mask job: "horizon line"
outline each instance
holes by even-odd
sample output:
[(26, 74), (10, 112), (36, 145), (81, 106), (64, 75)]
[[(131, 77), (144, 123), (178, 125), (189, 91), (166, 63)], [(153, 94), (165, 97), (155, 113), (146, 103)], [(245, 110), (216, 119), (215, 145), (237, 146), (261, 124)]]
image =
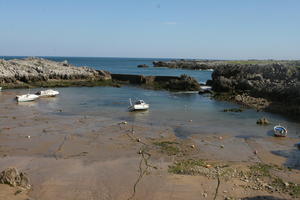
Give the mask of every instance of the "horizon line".
[(300, 57), (299, 59), (273, 59), (269, 58), (261, 59), (254, 58), (236, 59), (227, 59), (209, 58), (187, 58), (169, 57), (132, 57), (114, 56), (47, 56), (45, 55), (41, 56), (23, 55), (0, 55), (0, 57), (42, 57), (47, 58), (47, 57), (51, 58), (55, 57), (62, 58), (68, 58), (66, 57), (73, 58), (122, 58), (127, 59), (125, 58), (134, 59), (164, 59), (183, 60), (206, 60), (225, 61), (230, 61), (251, 60), (264, 60), (285, 61), (300, 61)]

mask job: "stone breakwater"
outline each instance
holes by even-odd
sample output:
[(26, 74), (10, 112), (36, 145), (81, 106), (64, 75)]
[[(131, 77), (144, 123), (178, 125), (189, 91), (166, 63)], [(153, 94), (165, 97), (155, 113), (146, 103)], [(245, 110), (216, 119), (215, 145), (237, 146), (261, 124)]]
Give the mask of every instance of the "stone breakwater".
[(15, 86), (40, 82), (63, 81), (81, 80), (86, 81), (97, 81), (110, 80), (111, 78), (110, 73), (105, 71), (100, 70), (96, 70), (86, 67), (76, 67), (65, 62), (57, 62), (41, 58), (25, 58), (27, 59), (1, 60), (0, 61), (0, 84), (6, 86)]
[(234, 99), (238, 102), (251, 105), (251, 104), (255, 105), (255, 99), (260, 102), (256, 102), (261, 108), (272, 111), (293, 114), (300, 114), (300, 66), (287, 65), (278, 63), (274, 63), (270, 64), (250, 64), (246, 65), (236, 64), (218, 66), (214, 71), (212, 75), (212, 86), (214, 91), (230, 94), (241, 95), (243, 96), (235, 96)]

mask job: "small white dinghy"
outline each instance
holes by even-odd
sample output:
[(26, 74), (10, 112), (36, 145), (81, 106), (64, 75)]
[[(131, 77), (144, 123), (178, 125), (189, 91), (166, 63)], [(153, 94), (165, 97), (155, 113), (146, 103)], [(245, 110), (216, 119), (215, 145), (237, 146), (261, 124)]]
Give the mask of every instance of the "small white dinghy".
[(148, 110), (149, 108), (149, 104), (147, 104), (142, 100), (140, 100), (136, 101), (133, 105), (131, 99), (129, 99), (130, 101), (130, 106), (128, 108), (129, 111), (137, 111)]
[(34, 94), (26, 94), (24, 95), (16, 96), (17, 101), (20, 102), (26, 102), (33, 101), (39, 98), (39, 96)]
[(35, 94), (41, 97), (54, 97), (58, 95), (59, 93), (60, 92), (51, 89), (47, 89), (49, 90), (39, 91), (36, 93)]
[(274, 136), (279, 137), (286, 137), (287, 135), (287, 129), (284, 127), (280, 125), (276, 125), (275, 127), (274, 125)]

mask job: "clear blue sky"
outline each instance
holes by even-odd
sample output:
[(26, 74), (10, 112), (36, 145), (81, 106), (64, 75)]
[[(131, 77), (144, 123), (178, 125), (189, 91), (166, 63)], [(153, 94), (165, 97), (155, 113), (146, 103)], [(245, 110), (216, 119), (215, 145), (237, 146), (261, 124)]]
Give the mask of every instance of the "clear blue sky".
[(230, 59), (300, 59), (300, 0), (104, 0), (0, 0), (0, 55), (53, 56), (139, 57), (156, 57)]

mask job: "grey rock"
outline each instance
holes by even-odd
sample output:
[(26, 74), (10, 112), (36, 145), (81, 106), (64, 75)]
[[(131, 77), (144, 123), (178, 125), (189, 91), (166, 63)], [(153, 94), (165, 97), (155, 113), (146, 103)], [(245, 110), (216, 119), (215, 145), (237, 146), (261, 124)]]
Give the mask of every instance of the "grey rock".
[(194, 70), (206, 70), (213, 69), (215, 68), (217, 64), (213, 62), (205, 60), (186, 60), (182, 59), (180, 60), (162, 61), (154, 61), (153, 64), (154, 67), (160, 67), (177, 68)]
[(111, 79), (110, 73), (100, 70), (96, 70), (91, 68), (85, 67), (78, 67), (71, 65), (66, 61), (62, 62), (57, 62), (41, 58), (31, 58), (7, 60), (0, 60), (0, 83), (13, 83), (22, 82), (27, 83), (40, 81), (59, 80), (106, 80)]
[(31, 185), (29, 183), (29, 179), (26, 175), (25, 173), (19, 173), (17, 169), (15, 168), (8, 168), (6, 169), (0, 173), (0, 183), (3, 184), (7, 184), (14, 187), (18, 187), (17, 186), (21, 187), (25, 189), (30, 189), (31, 187)]
[(214, 91), (221, 92), (225, 92), (232, 91), (238, 93), (243, 93), (248, 92), (250, 96), (258, 97), (262, 97), (267, 99), (271, 101), (276, 101), (283, 102), (287, 100), (290, 101), (296, 102), (296, 99), (300, 99), (300, 68), (295, 66), (290, 66), (286, 64), (278, 64), (274, 63), (272, 64), (242, 65), (235, 64), (229, 65), (224, 65), (218, 66), (212, 74), (213, 82), (212, 86)]

